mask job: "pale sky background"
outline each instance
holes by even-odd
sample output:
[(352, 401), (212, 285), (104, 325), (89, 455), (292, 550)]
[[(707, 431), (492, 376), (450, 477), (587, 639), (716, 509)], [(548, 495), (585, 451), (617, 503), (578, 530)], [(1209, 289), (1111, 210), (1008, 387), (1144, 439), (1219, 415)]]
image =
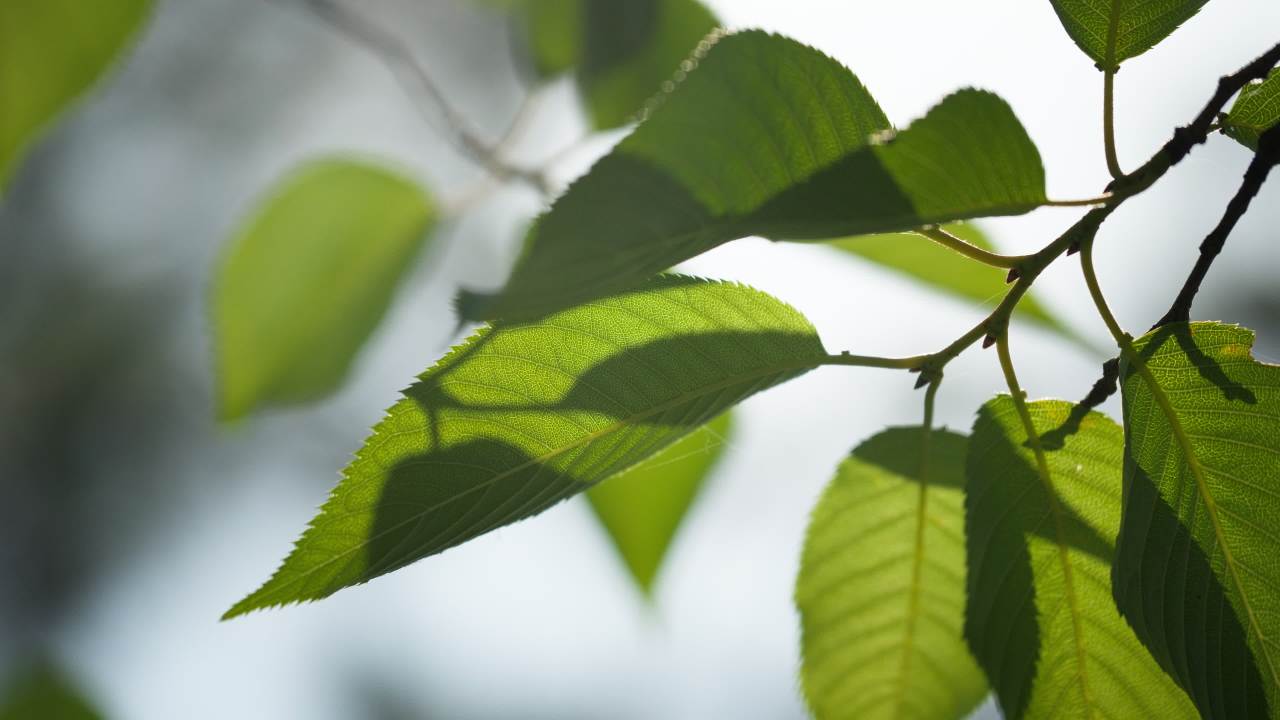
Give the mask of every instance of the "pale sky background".
[[(576, 501), (316, 604), (219, 623), (220, 613), (272, 572), (395, 393), (453, 342), (449, 300), (457, 286), (499, 283), (524, 223), (539, 209), (539, 198), (519, 189), (501, 193), (449, 228), (407, 284), (343, 391), (325, 403), (266, 414), (229, 429), (213, 423), (205, 295), (218, 248), (263, 189), (298, 160), (327, 151), (362, 151), (397, 161), (442, 197), (456, 197), (478, 177), (420, 118), (381, 64), (284, 0), (166, 0), (131, 60), (36, 151), (0, 215), (0, 254), (30, 263), (8, 306), (0, 350), (11, 350), (39, 329), (52, 332), (48, 297), (75, 285), (73, 313), (91, 325), (164, 305), (138, 360), (111, 367), (106, 389), (87, 398), (70, 470), (90, 478), (88, 536), (104, 543), (52, 640), (58, 657), (114, 718), (370, 718), (369, 698), (443, 718), (800, 718), (797, 617), (790, 599), (807, 514), (835, 466), (854, 445), (885, 426), (919, 422), (921, 397), (906, 373), (827, 367), (746, 403), (729, 452), (675, 541), (651, 608), (642, 603), (582, 502)], [(763, 27), (816, 46), (852, 68), (897, 125), (905, 126), (949, 92), (968, 85), (996, 91), (1011, 104), (1042, 153), (1052, 198), (1095, 196), (1106, 183), (1101, 130), (1101, 75), (1067, 37), (1047, 0), (857, 2), (722, 0), (710, 3), (729, 28)], [(813, 321), (832, 351), (892, 355), (937, 350), (983, 316), (986, 309), (942, 297), (823, 248), (752, 240), (733, 242), (686, 265), (692, 273), (747, 282), (795, 305)], [(1145, 196), (1126, 205), (1103, 230), (1096, 254), (1101, 280), (1123, 325), (1138, 333), (1163, 313), (1248, 162), (1248, 151), (1216, 135)], [(1132, 169), (1200, 108), (1217, 81), (1280, 39), (1280, 4), (1272, 0), (1216, 0), (1155, 50), (1125, 64), (1117, 80), (1117, 139), (1122, 166)], [(519, 98), (500, 22), (462, 0), (371, 0), (349, 4), (410, 41), (456, 106), (492, 135), (504, 126)], [(1276, 298), (1280, 185), (1272, 181), (1240, 224), (1206, 286), (1198, 317), (1240, 308), (1244, 292)], [(1030, 395), (1079, 399), (1097, 377), (1100, 360), (1032, 327), (1016, 326), (1012, 348)], [(939, 398), (938, 422), (967, 431), (977, 406), (1003, 387), (993, 353), (974, 349), (949, 367)], [(1041, 300), (1100, 345), (1106, 341), (1073, 262), (1060, 262), (1035, 285)], [(520, 157), (544, 158), (583, 132), (569, 87), (552, 88)], [(982, 224), (1006, 251), (1033, 251), (1065, 229), (1081, 210), (1046, 209)], [(566, 183), (607, 146), (602, 141), (556, 168)], [(134, 522), (124, 509), (152, 504), (163, 509)], [(1280, 355), (1280, 337), (1262, 337), (1261, 354)], [(108, 305), (94, 298), (141, 297)]]

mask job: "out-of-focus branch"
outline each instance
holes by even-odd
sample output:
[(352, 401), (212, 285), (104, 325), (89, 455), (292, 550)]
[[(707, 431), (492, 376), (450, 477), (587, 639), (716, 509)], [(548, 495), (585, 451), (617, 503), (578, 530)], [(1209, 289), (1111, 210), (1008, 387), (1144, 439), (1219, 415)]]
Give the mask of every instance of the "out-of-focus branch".
[(450, 140), (457, 149), (498, 180), (514, 179), (528, 184), (543, 194), (549, 194), (550, 188), (542, 173), (512, 165), (500, 157), (500, 144), (491, 145), (483, 140), (469, 122), (447, 100), (435, 82), (401, 40), (343, 5), (339, 0), (296, 0), (299, 4), (327, 23), (341, 34), (375, 54), (388, 68), (429, 124)]

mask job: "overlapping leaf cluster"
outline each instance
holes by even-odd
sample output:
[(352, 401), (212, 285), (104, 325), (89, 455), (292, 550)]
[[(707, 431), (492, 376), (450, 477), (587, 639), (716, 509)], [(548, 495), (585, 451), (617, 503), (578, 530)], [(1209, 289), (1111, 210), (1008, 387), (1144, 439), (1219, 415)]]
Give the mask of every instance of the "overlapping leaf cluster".
[[(623, 123), (657, 87), (643, 122), (539, 217), (504, 288), (461, 295), (461, 314), (488, 324), (420, 377), (388, 412), (277, 573), (227, 615), (330, 595), (540, 512), (584, 490), (638, 583), (648, 592), (679, 523), (723, 446), (733, 406), (823, 364), (918, 370), (929, 389), (923, 426), (888, 430), (860, 444), (842, 464), (813, 512), (795, 592), (802, 630), (802, 686), (812, 709), (820, 718), (960, 718), (992, 691), (1007, 718), (1280, 718), (1280, 535), (1271, 529), (1280, 513), (1280, 370), (1251, 358), (1252, 333), (1223, 323), (1168, 324), (1133, 342), (1121, 335), (1123, 424), (1081, 404), (1025, 400), (1008, 364), (1010, 392), (983, 405), (969, 435), (931, 427), (932, 403), (948, 353), (891, 360), (829, 352), (807, 320), (780, 300), (739, 285), (662, 273), (676, 264), (744, 236), (823, 243), (969, 301), (988, 299), (1040, 260), (996, 255), (968, 219), (1025, 213), (1047, 204), (1040, 155), (1010, 107), (992, 93), (963, 88), (898, 131), (855, 75), (816, 49), (758, 31), (706, 36), (715, 19), (689, 2), (638, 3), (632, 35), (616, 35), (596, 2), (513, 3), (538, 73), (574, 72), (597, 127)], [(284, 354), (228, 404), (237, 411), (314, 394), (335, 384), (430, 222), (430, 206), (412, 186), (365, 167), (329, 164), (356, 193), (382, 188), (362, 206), (377, 209), (377, 221), (338, 205), (313, 227), (290, 204), (311, 185), (305, 174), (287, 186), (248, 228), (229, 260), (291, 253), (285, 238), (365, 230), (371, 250), (351, 254), (390, 273), (383, 282), (339, 288), (358, 318), (338, 337), (341, 356), (321, 378), (290, 372), (287, 349), (307, 346), (305, 321), (293, 346), (224, 311), (224, 326)], [(1204, 0), (1054, 1), (1067, 32), (1106, 71), (1147, 50), (1198, 11)], [(1220, 127), (1250, 148), (1277, 119), (1275, 73), (1242, 92)], [(970, 337), (998, 339), (1004, 365), (1010, 315), (1074, 337), (1021, 283), (1009, 295), (1018, 304)], [(308, 278), (301, 275), (273, 308), (285, 314), (305, 304)], [(228, 275), (261, 291), (271, 283), (230, 269)], [(317, 256), (318, 278), (344, 254)], [(673, 68), (671, 47), (695, 52)]]

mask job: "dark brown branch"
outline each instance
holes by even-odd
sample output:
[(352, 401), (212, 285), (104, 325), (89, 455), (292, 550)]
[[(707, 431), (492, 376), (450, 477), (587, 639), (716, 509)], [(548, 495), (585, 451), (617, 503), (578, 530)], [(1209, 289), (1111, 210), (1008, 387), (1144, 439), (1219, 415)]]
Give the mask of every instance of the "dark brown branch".
[(1167, 324), (1189, 321), (1191, 306), (1197, 293), (1213, 262), (1222, 250), (1229, 235), (1265, 182), (1272, 168), (1280, 162), (1280, 124), (1262, 133), (1259, 140), (1258, 149), (1245, 173), (1240, 187), (1228, 204), (1223, 216), (1201, 244), (1199, 257), (1181, 289), (1168, 311), (1152, 328), (1152, 330)]
[(1188, 125), (1176, 128), (1172, 137), (1155, 155), (1142, 166), (1131, 173), (1112, 182), (1107, 189), (1118, 196), (1130, 196), (1145, 190), (1169, 169), (1183, 159), (1195, 145), (1205, 142), (1219, 114), (1230, 100), (1250, 81), (1265, 78), (1272, 69), (1280, 64), (1280, 42), (1269, 50), (1236, 72), (1220, 78), (1215, 93), (1193, 121)]
[(1091, 410), (1099, 406), (1117, 391), (1119, 374), (1119, 357), (1106, 360), (1102, 366), (1103, 373), (1101, 378), (1097, 380), (1087, 395), (1080, 401), (1079, 405), (1086, 410)]

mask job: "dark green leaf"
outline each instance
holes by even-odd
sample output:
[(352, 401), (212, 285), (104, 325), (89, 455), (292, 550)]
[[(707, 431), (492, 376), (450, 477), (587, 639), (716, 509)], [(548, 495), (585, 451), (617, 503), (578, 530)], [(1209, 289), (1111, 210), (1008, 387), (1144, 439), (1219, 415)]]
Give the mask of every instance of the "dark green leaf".
[(1198, 12), (1208, 0), (1051, 0), (1064, 28), (1081, 49), (1103, 69), (1117, 69), (1122, 62), (1145, 52), (1169, 35)]
[(48, 665), (42, 664), (28, 669), (6, 686), (0, 697), (0, 720), (98, 720), (102, 716), (59, 671)]
[[(833, 241), (833, 247), (918, 280), (929, 286), (962, 298), (984, 303), (997, 301), (1008, 290), (1006, 271), (976, 262), (914, 232), (857, 236)], [(1070, 340), (1087, 346), (1086, 342), (1050, 313), (1029, 293), (1016, 307), (1015, 314), (1056, 332)], [(984, 233), (972, 223), (951, 224), (944, 228), (953, 235), (985, 250), (992, 250), (992, 245)]]
[(1266, 80), (1250, 83), (1243, 88), (1229, 112), (1222, 122), (1224, 133), (1253, 150), (1257, 151), (1260, 134), (1280, 122), (1280, 68), (1271, 71)]
[(627, 287), (729, 240), (752, 234), (781, 239), (825, 239), (852, 234), (900, 230), (975, 216), (1020, 214), (1044, 202), (1044, 176), (1038, 153), (1006, 103), (988, 93), (968, 89), (952, 95), (891, 141), (888, 121), (859, 81), (842, 66), (819, 52), (788, 39), (752, 31), (724, 37), (647, 120), (562, 196), (534, 227), (525, 252), (501, 295), (464, 295), (460, 308), (469, 318), (529, 318)]
[(606, 530), (636, 583), (645, 594), (649, 594), (667, 549), (685, 515), (723, 452), (730, 433), (730, 413), (726, 413), (633, 468), (592, 487), (586, 494), (592, 509)]
[(795, 594), (802, 625), (802, 678), (805, 694), (816, 718), (947, 720), (966, 717), (988, 692), (985, 680), (965, 644), (962, 629), (965, 599), (964, 464), (968, 438), (948, 431), (932, 431), (926, 446), (922, 427), (889, 429), (862, 443), (842, 464), (814, 510), (806, 540)]
[(0, 194), (28, 145), (34, 141), (67, 106), (92, 86), (112, 64), (135, 35), (150, 13), (152, 0), (112, 0), (108, 2), (85, 2), (81, 0), (10, 0), (0, 3)]
[(349, 159), (330, 158), (305, 164), (280, 183), (235, 238), (224, 257), (214, 285), (213, 307), (219, 386), (219, 416), (225, 419), (238, 418), (263, 405), (295, 403), (321, 397), (340, 385), (360, 347), (375, 328), (435, 220), (435, 209), (415, 183), (383, 167)]
[(788, 306), (751, 288), (667, 275), (647, 283), (640, 289), (575, 307), (530, 324), (502, 323), (485, 328), (422, 375), (377, 427), (322, 510), (272, 579), (226, 614), (231, 617), (257, 608), (322, 598), (541, 511), (657, 453), (755, 392), (788, 380), (829, 359), (810, 323)]
[(1038, 401), (1028, 406), (1044, 452), (1043, 471), (1012, 400), (1004, 395), (982, 406), (974, 428), (967, 465), (968, 600), (965, 635), (994, 689), (1007, 718), (1196, 718), (1194, 706), (1150, 656), (1118, 611), (1111, 594), (1111, 567), (1119, 525), (1124, 433), (1109, 418), (1062, 401)]
[(1205, 718), (1279, 718), (1280, 660), (1280, 535), (1275, 528), (1280, 512), (1280, 367), (1262, 364), (1252, 358), (1253, 333), (1245, 328), (1214, 323), (1168, 325), (1139, 339), (1134, 345), (1142, 366), (1125, 363), (1122, 387), (1128, 449), (1125, 468), (1125, 508), (1115, 571), (1115, 597), (1123, 613), (1160, 662), (1190, 694)]
[(620, 126), (634, 119), (648, 100), (660, 92), (664, 82), (672, 81), (697, 46), (717, 25), (716, 17), (697, 0), (530, 0), (520, 5), (534, 70), (545, 77), (576, 69), (577, 81), (595, 128), (604, 129)]

